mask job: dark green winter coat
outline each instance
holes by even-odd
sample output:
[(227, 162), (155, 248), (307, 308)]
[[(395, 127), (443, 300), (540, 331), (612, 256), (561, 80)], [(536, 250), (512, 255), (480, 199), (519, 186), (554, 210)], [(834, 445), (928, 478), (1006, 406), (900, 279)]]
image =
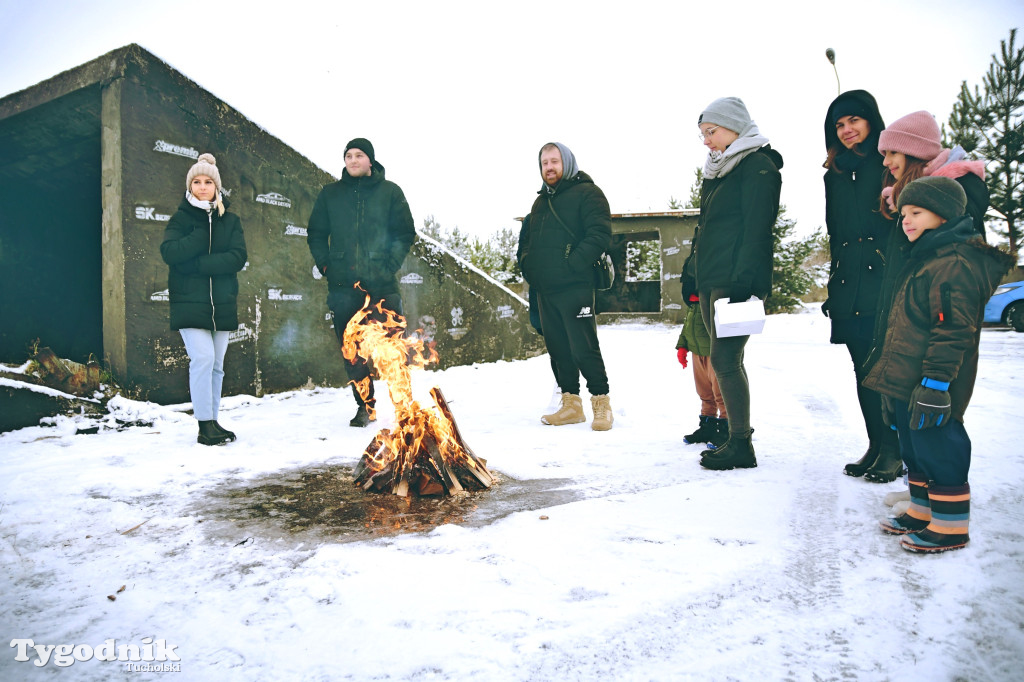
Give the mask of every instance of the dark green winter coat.
[(978, 237), (969, 216), (964, 216), (925, 233), (909, 247), (907, 260), (897, 277), (897, 288), (892, 300), (879, 356), (863, 382), (867, 388), (908, 403), (911, 393), (924, 377), (949, 383), (953, 418), (962, 422), (976, 380), (981, 328), (986, 303), (1003, 276), (1014, 264), (1014, 258), (987, 244)]
[[(863, 90), (844, 93), (833, 102), (826, 115), (825, 126), (826, 151), (834, 155), (833, 166), (825, 172), (826, 225), (831, 253), (827, 299), (821, 308), (832, 320), (832, 343), (845, 343), (853, 337), (871, 334), (885, 270), (885, 255), (892, 230), (891, 220), (880, 210), (879, 203), (884, 169), (882, 156), (877, 151), (878, 135), (885, 127), (874, 98)], [(846, 150), (838, 139), (833, 118), (833, 108), (839, 101), (855, 100), (860, 103), (871, 134), (854, 150)]]
[(695, 355), (704, 356), (710, 356), (711, 350), (711, 339), (698, 304), (694, 304), (688, 307), (685, 315), (682, 328), (677, 341), (676, 348), (685, 348)]
[(210, 212), (192, 205), (184, 198), (167, 225), (160, 249), (163, 260), (169, 265), (168, 284), (171, 329), (195, 328), (216, 331), (231, 331), (238, 328), (237, 303), (238, 287), (237, 274), (246, 265), (247, 253), (243, 230), (238, 216), (228, 211), (221, 217), (215, 209)]
[(354, 178), (344, 169), (340, 180), (325, 186), (319, 194), (308, 222), (307, 242), (317, 267), (325, 276), (330, 286), (350, 288), (358, 281), (368, 290), (380, 296), (398, 291), (396, 275), (415, 240), (415, 227), (409, 206), (400, 186), (385, 179), (385, 168), (375, 160), (370, 176)]
[(727, 289), (731, 296), (747, 298), (751, 293), (763, 299), (771, 292), (773, 264), (773, 244), (772, 229), (778, 214), (783, 160), (779, 153), (767, 145), (748, 155), (724, 176), (704, 180), (701, 187), (701, 205), (697, 231), (694, 236), (691, 254), (696, 289), (703, 298), (714, 289)]
[[(611, 220), (609, 204), (604, 194), (587, 174), (581, 171), (569, 179), (564, 179), (557, 185), (554, 194), (549, 194), (545, 186), (541, 189), (525, 224), (525, 243), (520, 243), (520, 269), (531, 288), (541, 293), (594, 288), (593, 263), (609, 247), (611, 240)], [(565, 227), (554, 217), (551, 206), (565, 224)]]
[[(897, 278), (908, 258), (912, 246), (907, 240), (902, 228), (902, 219), (897, 216), (890, 221), (890, 236), (885, 254), (885, 272), (881, 286), (878, 306), (875, 317), (872, 349), (865, 363), (865, 369), (870, 369), (879, 358), (890, 312), (890, 305), (898, 285)], [(988, 209), (990, 194), (984, 181), (975, 174), (970, 173), (954, 178), (967, 194), (967, 213), (971, 218), (971, 224), (976, 236), (985, 235), (984, 216)]]

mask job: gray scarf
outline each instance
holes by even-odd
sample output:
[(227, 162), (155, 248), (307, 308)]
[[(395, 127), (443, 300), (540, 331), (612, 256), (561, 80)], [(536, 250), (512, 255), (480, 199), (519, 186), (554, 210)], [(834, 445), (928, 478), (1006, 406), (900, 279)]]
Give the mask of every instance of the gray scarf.
[(703, 178), (710, 179), (724, 176), (732, 170), (741, 161), (747, 156), (769, 143), (768, 139), (760, 134), (759, 130), (755, 124), (751, 123), (741, 136), (731, 143), (724, 152), (710, 151), (706, 160), (703, 171)]

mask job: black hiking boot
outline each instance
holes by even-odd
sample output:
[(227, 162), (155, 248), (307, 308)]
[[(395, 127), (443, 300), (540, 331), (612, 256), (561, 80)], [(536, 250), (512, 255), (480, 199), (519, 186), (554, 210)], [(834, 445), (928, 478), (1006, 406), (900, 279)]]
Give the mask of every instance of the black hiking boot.
[(713, 421), (716, 418), (706, 415), (699, 415), (699, 425), (696, 431), (683, 437), (684, 443), (689, 444), (704, 443), (708, 443), (714, 435), (716, 431)]
[(732, 435), (724, 445), (716, 449), (704, 452), (700, 463), (703, 468), (714, 470), (730, 470), (736, 468), (755, 468), (757, 464), (750, 435), (743, 437)]
[(711, 449), (722, 447), (729, 440), (729, 422), (727, 418), (711, 418), (715, 429), (707, 441)]
[(213, 420), (213, 427), (214, 431), (221, 435), (225, 437), (225, 442), (232, 442), (237, 440), (235, 433), (231, 431), (224, 428), (217, 420)]

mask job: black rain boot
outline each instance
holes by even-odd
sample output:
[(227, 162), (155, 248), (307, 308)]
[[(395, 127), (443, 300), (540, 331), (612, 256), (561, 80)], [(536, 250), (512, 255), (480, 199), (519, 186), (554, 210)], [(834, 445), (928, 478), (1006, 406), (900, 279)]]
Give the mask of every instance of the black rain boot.
[(683, 437), (684, 443), (688, 444), (703, 443), (708, 443), (715, 432), (715, 427), (712, 421), (714, 417), (703, 415), (699, 415), (699, 425), (696, 431)]
[(217, 431), (214, 425), (216, 421), (210, 420), (202, 420), (198, 422), (199, 430), (197, 442), (204, 445), (211, 446), (223, 444), (226, 440), (225, 436)]
[(350, 421), (350, 426), (355, 427), (365, 427), (369, 425), (370, 419), (365, 405), (360, 404), (353, 418)]
[(871, 467), (867, 469), (864, 475), (864, 479), (871, 482), (882, 483), (892, 482), (902, 475), (904, 467), (897, 444), (883, 443), (880, 447), (878, 457)]
[(236, 434), (233, 432), (224, 428), (217, 420), (213, 420), (213, 427), (214, 431), (218, 433), (225, 438), (225, 442), (232, 442), (236, 440)]
[(879, 449), (878, 443), (869, 443), (869, 448), (861, 458), (855, 462), (846, 464), (844, 468), (844, 474), (855, 477), (863, 476), (868, 469), (874, 464), (878, 457)]
[(371, 381), (369, 385), (370, 389), (370, 393), (369, 397), (365, 402), (354, 384), (352, 387), (352, 391), (358, 406), (357, 412), (349, 422), (350, 426), (355, 427), (364, 427), (368, 426), (370, 422), (375, 421), (375, 418), (370, 416), (370, 410), (372, 410), (375, 404), (373, 385)]
[(752, 444), (751, 435), (739, 436), (734, 434), (730, 436), (728, 441), (721, 447), (714, 450), (705, 451), (700, 463), (703, 468), (714, 470), (730, 470), (736, 468), (753, 468), (757, 466), (754, 450)]

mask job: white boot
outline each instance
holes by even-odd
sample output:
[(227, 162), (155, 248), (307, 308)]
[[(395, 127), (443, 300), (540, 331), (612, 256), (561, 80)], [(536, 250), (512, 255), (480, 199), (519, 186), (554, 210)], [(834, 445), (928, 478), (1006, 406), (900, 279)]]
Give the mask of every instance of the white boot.
[(546, 424), (553, 425), (562, 425), (580, 423), (585, 422), (585, 417), (580, 396), (566, 392), (562, 394), (562, 399), (560, 408), (555, 413), (542, 416), (541, 421)]
[(592, 424), (592, 429), (596, 431), (604, 431), (612, 429), (613, 417), (609, 394), (591, 396), (592, 407), (594, 416)]

